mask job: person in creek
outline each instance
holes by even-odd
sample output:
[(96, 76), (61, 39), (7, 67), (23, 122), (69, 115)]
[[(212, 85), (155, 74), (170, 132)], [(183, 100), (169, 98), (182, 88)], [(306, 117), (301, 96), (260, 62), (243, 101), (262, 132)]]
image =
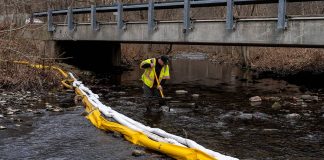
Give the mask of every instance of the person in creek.
[[(162, 94), (163, 86), (165, 84), (166, 80), (170, 79), (169, 67), (168, 62), (169, 64), (169, 59), (167, 55), (163, 55), (157, 58), (153, 58), (147, 59), (141, 62), (140, 67), (142, 69), (144, 69), (144, 73), (142, 74), (141, 79), (143, 83), (143, 92), (144, 92), (143, 96), (148, 99), (148, 103), (149, 102), (151, 98), (156, 98), (161, 96), (162, 97), (162, 95), (160, 95), (159, 91), (160, 89)], [(151, 110), (151, 104), (148, 104), (147, 108), (147, 112)], [(159, 101), (160, 105), (161, 107), (161, 101), (160, 103)], [(158, 83), (157, 81), (158, 78)]]

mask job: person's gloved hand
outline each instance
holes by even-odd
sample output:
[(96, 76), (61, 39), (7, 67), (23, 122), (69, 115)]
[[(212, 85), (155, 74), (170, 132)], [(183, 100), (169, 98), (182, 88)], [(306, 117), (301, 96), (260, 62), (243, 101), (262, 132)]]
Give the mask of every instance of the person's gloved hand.
[(163, 89), (161, 85), (159, 85), (158, 84), (157, 89), (162, 90)]

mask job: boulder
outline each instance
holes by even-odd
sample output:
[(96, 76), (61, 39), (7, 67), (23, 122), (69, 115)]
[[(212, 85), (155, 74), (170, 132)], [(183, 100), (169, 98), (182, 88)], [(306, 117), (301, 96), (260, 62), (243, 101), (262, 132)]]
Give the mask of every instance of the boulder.
[(251, 97), (248, 99), (252, 102), (258, 102), (262, 101), (261, 97), (257, 96), (253, 96), (255, 97)]
[(176, 90), (176, 94), (185, 94), (189, 92), (185, 90)]

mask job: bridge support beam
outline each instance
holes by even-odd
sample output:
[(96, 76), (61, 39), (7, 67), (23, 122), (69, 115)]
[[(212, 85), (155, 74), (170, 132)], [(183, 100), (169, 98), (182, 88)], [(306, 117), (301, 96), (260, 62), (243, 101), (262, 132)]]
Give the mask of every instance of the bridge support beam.
[(73, 13), (73, 11), (71, 7), (68, 7), (68, 11), (67, 18), (68, 16), (67, 21), (68, 21), (67, 24), (68, 22), (68, 27), (69, 31), (73, 31), (74, 29)]
[(190, 10), (190, 0), (184, 0), (184, 13), (183, 17), (184, 15), (183, 27), (184, 25), (183, 29), (183, 33), (188, 34), (191, 29), (191, 25)]
[(286, 0), (279, 0), (278, 7), (278, 16), (277, 29), (279, 30), (283, 30), (287, 28), (286, 10)]
[(123, 5), (122, 3), (118, 3), (117, 10), (117, 24), (118, 32), (121, 32), (124, 28), (123, 13)]
[(97, 21), (96, 12), (96, 6), (95, 5), (91, 5), (91, 27), (93, 31), (95, 31), (99, 30), (99, 25)]
[(48, 9), (48, 14), (47, 12), (48, 17), (47, 15), (48, 27), (48, 31), (51, 32), (55, 31), (55, 26), (54, 28), (53, 22), (52, 9)]
[(234, 27), (233, 12), (234, 0), (227, 0), (227, 7), (226, 22), (226, 29), (228, 30), (232, 30)]
[(154, 0), (150, 0), (149, 2), (148, 11), (148, 33), (150, 36), (153, 32), (155, 27), (155, 22), (154, 18), (155, 20), (154, 11)]

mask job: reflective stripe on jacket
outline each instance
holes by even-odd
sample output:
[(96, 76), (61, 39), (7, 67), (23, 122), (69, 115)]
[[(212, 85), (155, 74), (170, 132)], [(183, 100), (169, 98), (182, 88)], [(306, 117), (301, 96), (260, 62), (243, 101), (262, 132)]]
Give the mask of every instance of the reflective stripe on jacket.
[[(156, 59), (154, 58), (150, 59), (148, 59), (141, 62), (140, 67), (142, 70), (143, 68), (141, 67), (145, 64), (151, 64), (149, 63), (153, 62), (154, 66), (153, 68), (145, 68), (145, 70), (143, 74), (142, 75), (141, 79), (145, 85), (146, 84), (148, 87), (152, 88), (154, 84), (155, 75), (154, 77), (154, 75), (156, 63)], [(163, 79), (170, 79), (169, 67), (168, 65), (164, 65), (161, 70), (160, 72), (159, 79), (160, 84), (162, 80)]]

